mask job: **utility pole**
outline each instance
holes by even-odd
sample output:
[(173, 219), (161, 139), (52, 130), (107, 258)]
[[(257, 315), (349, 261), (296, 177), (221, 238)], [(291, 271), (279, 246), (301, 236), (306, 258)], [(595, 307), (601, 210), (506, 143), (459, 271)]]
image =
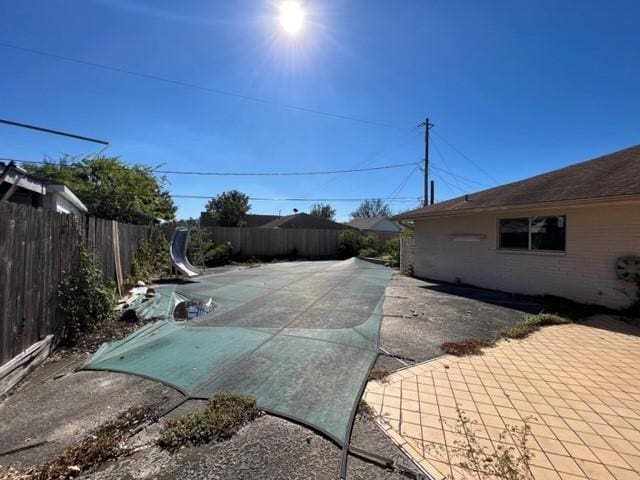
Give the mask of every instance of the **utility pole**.
[(425, 146), (424, 167), (424, 189), (423, 206), (427, 206), (429, 203), (429, 180), (428, 176), (429, 160), (429, 131), (434, 125), (429, 122), (429, 118), (427, 117), (424, 122), (419, 125), (420, 127), (424, 126), (425, 130), (424, 141)]

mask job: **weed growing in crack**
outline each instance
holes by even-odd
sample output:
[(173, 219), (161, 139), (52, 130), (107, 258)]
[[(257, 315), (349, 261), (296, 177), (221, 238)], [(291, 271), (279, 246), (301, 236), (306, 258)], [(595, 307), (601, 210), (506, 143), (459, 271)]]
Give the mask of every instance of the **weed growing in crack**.
[(161, 447), (170, 451), (177, 451), (181, 446), (191, 445), (195, 446), (213, 441), (219, 441), (229, 439), (243, 426), (257, 417), (259, 413), (255, 399), (252, 397), (225, 392), (219, 392), (207, 402), (206, 406), (191, 413), (170, 419), (165, 424), (160, 432), (157, 444)]
[(489, 347), (493, 347), (500, 338), (517, 339), (521, 339), (538, 330), (544, 326), (571, 323), (568, 319), (557, 315), (544, 313), (538, 314), (528, 314), (524, 316), (522, 321), (514, 325), (506, 327), (501, 330), (498, 338), (471, 338), (460, 341), (443, 342), (440, 347), (444, 352), (455, 356), (476, 355), (482, 354), (484, 348)]
[(65, 480), (74, 478), (83, 473), (90, 472), (102, 463), (130, 453), (130, 449), (125, 442), (131, 431), (144, 422), (154, 417), (158, 411), (158, 405), (147, 405), (140, 407), (134, 407), (120, 414), (117, 418), (102, 425), (85, 438), (69, 446), (61, 453), (45, 464), (19, 473), (13, 476), (16, 480)]
[[(441, 458), (448, 458), (451, 465), (465, 470), (479, 473), (481, 477), (496, 478), (507, 480), (534, 480), (530, 468), (530, 462), (534, 455), (528, 447), (528, 440), (531, 435), (531, 428), (527, 422), (534, 420), (533, 417), (528, 417), (521, 426), (507, 426), (500, 434), (498, 439), (494, 442), (495, 448), (488, 446), (479, 440), (476, 433), (478, 423), (477, 420), (471, 420), (463, 410), (457, 408), (457, 421), (454, 430), (458, 437), (465, 440), (455, 440), (448, 448), (441, 444), (430, 443), (425, 447), (431, 455)], [(446, 478), (455, 479), (449, 474)], [(446, 419), (442, 423), (446, 425)]]
[(381, 383), (388, 383), (388, 376), (391, 372), (385, 367), (379, 365), (375, 365), (369, 373), (367, 381), (377, 381)]
[(375, 416), (375, 412), (371, 406), (363, 399), (360, 399), (358, 404), (357, 413), (363, 417), (368, 418), (372, 418)]
[(483, 338), (472, 338), (460, 341), (444, 342), (440, 348), (446, 353), (457, 356), (474, 355), (478, 355), (482, 353), (482, 349), (486, 347), (491, 347), (495, 345), (495, 339)]

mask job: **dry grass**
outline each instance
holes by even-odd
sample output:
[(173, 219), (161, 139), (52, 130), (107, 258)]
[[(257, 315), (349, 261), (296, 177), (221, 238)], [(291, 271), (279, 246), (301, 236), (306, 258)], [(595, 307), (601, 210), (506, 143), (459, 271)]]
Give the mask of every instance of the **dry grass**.
[(368, 378), (368, 382), (373, 380), (377, 381), (381, 383), (385, 383), (388, 381), (387, 378), (391, 372), (386, 368), (382, 366), (376, 364), (369, 373)]
[(479, 338), (471, 338), (455, 342), (444, 342), (440, 347), (445, 353), (457, 356), (474, 355), (482, 354), (482, 349), (486, 347), (490, 347), (495, 345), (495, 339)]
[(131, 431), (142, 423), (155, 416), (158, 411), (158, 405), (148, 405), (141, 407), (134, 407), (123, 413), (114, 420), (104, 424), (82, 440), (70, 445), (61, 453), (43, 465), (35, 467), (23, 472), (16, 472), (10, 477), (19, 480), (63, 480), (75, 478), (81, 474), (92, 471), (99, 465), (107, 461), (112, 460), (129, 453), (130, 449), (125, 443)]
[(357, 413), (357, 414), (367, 418), (372, 418), (375, 416), (375, 412), (373, 408), (363, 399), (360, 399), (358, 404)]
[(446, 353), (457, 356), (474, 355), (482, 354), (484, 348), (493, 347), (498, 339), (502, 338), (515, 339), (521, 339), (538, 330), (544, 326), (571, 323), (568, 319), (557, 315), (544, 313), (538, 314), (528, 314), (524, 316), (522, 321), (514, 325), (505, 328), (501, 330), (498, 338), (472, 338), (454, 342), (444, 342), (440, 348)]
[(535, 315), (525, 315), (523, 321), (513, 326), (507, 327), (501, 331), (501, 336), (505, 338), (516, 339), (524, 338), (544, 326), (570, 323), (570, 321), (562, 317), (555, 315), (542, 313)]
[[(492, 478), (508, 480), (533, 480), (531, 469), (531, 461), (535, 455), (529, 448), (529, 439), (531, 435), (531, 428), (528, 422), (536, 420), (532, 417), (526, 418), (521, 426), (515, 426), (507, 425), (500, 433), (495, 449), (487, 446), (478, 440), (476, 433), (480, 426), (478, 421), (470, 419), (465, 412), (457, 408), (458, 419), (454, 428), (457, 438), (448, 452), (444, 445), (433, 443), (428, 444), (424, 447), (432, 455), (439, 457), (449, 457), (452, 465), (463, 469), (469, 473), (469, 478)], [(451, 455), (451, 450), (455, 451), (456, 455)]]

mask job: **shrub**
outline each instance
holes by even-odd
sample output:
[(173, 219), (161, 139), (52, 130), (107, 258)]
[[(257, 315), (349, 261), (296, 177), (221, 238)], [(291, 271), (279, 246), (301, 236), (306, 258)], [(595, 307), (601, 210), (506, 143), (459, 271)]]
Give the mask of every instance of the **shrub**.
[(208, 230), (200, 230), (192, 232), (187, 254), (189, 259), (196, 265), (208, 267), (213, 267), (227, 264), (231, 259), (231, 248), (225, 243), (215, 245), (213, 235)]
[(385, 251), (389, 256), (391, 265), (396, 267), (400, 265), (400, 236), (395, 236), (386, 242), (385, 247)]
[(93, 255), (88, 252), (82, 245), (79, 252), (79, 266), (71, 271), (65, 272), (61, 281), (58, 286), (59, 303), (60, 309), (65, 317), (67, 329), (67, 339), (73, 343), (79, 333), (85, 331), (93, 329), (97, 324), (108, 321), (114, 317), (115, 305), (117, 298), (115, 290), (112, 285), (103, 284), (101, 271), (95, 262)]
[(352, 257), (357, 255), (359, 251), (360, 247), (359, 240), (360, 232), (351, 229), (347, 229), (339, 233), (338, 240), (337, 252), (339, 257), (344, 259)]
[(187, 249), (187, 258), (195, 265), (202, 266), (206, 266), (206, 255), (210, 248), (212, 248), (214, 244), (211, 232), (204, 230), (193, 230), (190, 236), (190, 240)]
[(231, 437), (244, 425), (257, 417), (259, 412), (254, 398), (247, 396), (223, 392), (219, 392), (209, 400), (206, 406), (194, 412), (168, 420), (161, 431), (157, 443), (161, 447), (174, 452), (182, 446), (190, 444), (195, 446), (213, 441), (225, 440)]
[(169, 243), (162, 231), (158, 228), (153, 228), (148, 239), (141, 239), (138, 244), (135, 256), (132, 262), (131, 273), (128, 283), (132, 284), (139, 280), (147, 281), (156, 276), (160, 276), (168, 271), (169, 261)]
[(221, 244), (213, 245), (206, 251), (205, 258), (205, 265), (208, 267), (213, 267), (223, 265), (229, 263), (231, 256), (231, 250), (229, 246), (225, 243)]
[(371, 249), (375, 250), (376, 240), (376, 236), (370, 233), (366, 233), (368, 234), (361, 234), (359, 237), (358, 241), (360, 249)]
[(368, 247), (367, 248), (363, 248), (359, 250), (358, 255), (362, 257), (375, 257), (378, 253), (375, 249)]
[(345, 259), (355, 256), (376, 256), (378, 252), (375, 248), (376, 238), (373, 234), (363, 234), (356, 230), (348, 229), (342, 231), (338, 237), (338, 244), (337, 251), (339, 258)]
[(134, 283), (139, 280), (149, 281), (154, 272), (154, 252), (151, 243), (145, 239), (141, 239), (138, 245), (131, 267), (131, 278), (128, 283)]

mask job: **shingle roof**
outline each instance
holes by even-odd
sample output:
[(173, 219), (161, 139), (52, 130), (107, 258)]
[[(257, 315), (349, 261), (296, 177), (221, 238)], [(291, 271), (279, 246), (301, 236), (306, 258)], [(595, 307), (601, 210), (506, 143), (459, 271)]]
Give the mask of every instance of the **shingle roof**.
[[(246, 227), (253, 228), (259, 227), (267, 223), (276, 219), (281, 218), (277, 215), (248, 214), (243, 218), (245, 228)], [(211, 227), (216, 226), (216, 222), (214, 218), (210, 213), (206, 212), (201, 212), (200, 221), (202, 226), (209, 226)]]
[(287, 228), (310, 229), (345, 229), (350, 227), (321, 217), (302, 213), (292, 215), (284, 216), (276, 219), (259, 227), (262, 228)]
[(348, 225), (361, 230), (371, 230), (377, 224), (382, 220), (389, 217), (379, 216), (375, 217), (358, 217), (354, 218), (346, 224)]
[(259, 227), (269, 222), (279, 218), (279, 215), (249, 214), (244, 217), (245, 225), (247, 227)]
[(402, 213), (391, 218), (396, 220), (464, 213), (464, 210), (485, 209), (564, 201), (594, 199), (635, 195), (640, 195), (640, 144), (613, 153), (519, 181), (448, 200)]

